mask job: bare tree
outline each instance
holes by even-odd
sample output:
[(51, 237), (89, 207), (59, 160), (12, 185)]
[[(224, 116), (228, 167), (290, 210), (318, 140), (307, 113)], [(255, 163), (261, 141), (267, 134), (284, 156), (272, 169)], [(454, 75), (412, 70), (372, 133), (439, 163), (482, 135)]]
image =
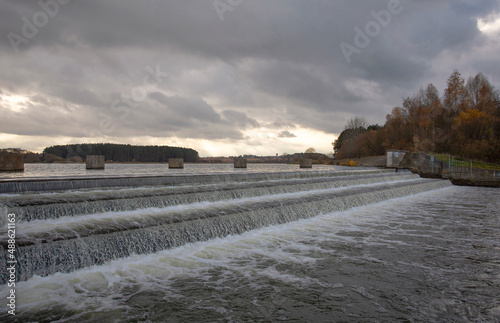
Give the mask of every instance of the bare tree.
[(355, 117), (350, 119), (346, 124), (344, 128), (344, 130), (349, 129), (366, 129), (368, 125), (368, 123), (364, 117), (357, 116)]

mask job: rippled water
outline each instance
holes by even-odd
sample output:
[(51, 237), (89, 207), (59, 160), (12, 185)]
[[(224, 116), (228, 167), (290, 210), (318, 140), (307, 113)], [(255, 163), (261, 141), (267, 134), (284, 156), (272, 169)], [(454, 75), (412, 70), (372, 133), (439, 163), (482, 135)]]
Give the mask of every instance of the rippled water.
[[(17, 179), (40, 178), (67, 177), (98, 177), (121, 176), (148, 176), (196, 174), (202, 174), (246, 172), (271, 172), (294, 171), (299, 170), (299, 166), (295, 164), (248, 164), (248, 168), (244, 169), (235, 169), (233, 164), (196, 164), (186, 163), (183, 169), (169, 169), (167, 163), (159, 164), (106, 164), (104, 170), (86, 170), (86, 164), (72, 164), (25, 164), (25, 168), (24, 172), (0, 172), (0, 179)], [(314, 165), (312, 169), (300, 169), (300, 171), (310, 171), (340, 169), (349, 169), (349, 167), (321, 165)]]
[[(191, 244), (149, 255), (135, 256), (65, 274), (32, 278), (17, 285), (18, 321), (103, 322), (123, 321), (188, 322), (294, 321), (301, 322), (339, 321), (360, 322), (394, 321), (423, 322), (500, 322), (500, 189), (450, 187), (340, 212), (319, 215), (313, 218), (251, 231), (240, 235)], [(7, 290), (4, 285), (0, 289), (0, 298), (5, 300)], [(3, 313), (0, 319), (8, 319)]]

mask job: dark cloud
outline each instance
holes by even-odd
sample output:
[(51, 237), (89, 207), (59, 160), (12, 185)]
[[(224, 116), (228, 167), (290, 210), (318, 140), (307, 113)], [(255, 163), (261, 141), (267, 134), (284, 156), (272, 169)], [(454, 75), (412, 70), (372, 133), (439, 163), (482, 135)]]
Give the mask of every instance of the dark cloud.
[(243, 129), (250, 128), (256, 128), (260, 126), (260, 124), (254, 119), (250, 118), (244, 113), (232, 110), (225, 110), (221, 112), (223, 113), (222, 114), (227, 121)]
[(286, 131), (282, 131), (278, 134), (278, 138), (293, 138), (297, 137), (296, 135), (290, 132), (285, 130)]

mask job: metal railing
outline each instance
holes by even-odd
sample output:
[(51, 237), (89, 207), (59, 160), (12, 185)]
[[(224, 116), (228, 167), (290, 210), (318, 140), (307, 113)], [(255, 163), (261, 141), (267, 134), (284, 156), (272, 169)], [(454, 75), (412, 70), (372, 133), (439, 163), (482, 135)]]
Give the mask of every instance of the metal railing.
[[(431, 155), (430, 159), (432, 171), (441, 172), (441, 175), (446, 178), (465, 179), (469, 179), (477, 181), (500, 181), (500, 171), (498, 170), (483, 168), (474, 163), (470, 159), (470, 161), (459, 159), (451, 155)], [(439, 163), (435, 163), (435, 159), (439, 161)], [(441, 167), (441, 169), (435, 169)]]
[(435, 157), (443, 163), (443, 171), (447, 171), (449, 173), (468, 173), (472, 174), (473, 170), (473, 166), (472, 161), (466, 161), (458, 159), (456, 157), (449, 155), (436, 155), (431, 157), (431, 163), (435, 160), (432, 157)]

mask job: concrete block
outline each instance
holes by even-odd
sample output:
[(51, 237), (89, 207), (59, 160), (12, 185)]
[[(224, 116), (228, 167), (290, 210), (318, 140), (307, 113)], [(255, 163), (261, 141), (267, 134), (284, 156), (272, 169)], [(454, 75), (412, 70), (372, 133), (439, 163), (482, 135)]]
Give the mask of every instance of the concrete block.
[(169, 166), (169, 168), (179, 169), (183, 169), (184, 167), (184, 159), (182, 158), (169, 158), (168, 162)]
[(421, 152), (409, 152), (405, 154), (404, 159), (399, 163), (398, 168), (406, 168), (411, 170), (417, 173), (422, 177), (442, 177), (443, 169), (443, 162), (431, 155)]
[(302, 158), (300, 161), (300, 168), (312, 168), (312, 159)]
[(245, 158), (234, 158), (234, 168), (247, 168), (247, 159)]
[(105, 169), (105, 156), (103, 155), (87, 155), (86, 158), (86, 169)]
[(0, 171), (24, 171), (24, 155), (20, 154), (13, 154), (1, 153), (0, 156)]
[(387, 160), (386, 167), (391, 168), (398, 168), (406, 155), (408, 153), (407, 151), (393, 150), (388, 150), (387, 153)]

